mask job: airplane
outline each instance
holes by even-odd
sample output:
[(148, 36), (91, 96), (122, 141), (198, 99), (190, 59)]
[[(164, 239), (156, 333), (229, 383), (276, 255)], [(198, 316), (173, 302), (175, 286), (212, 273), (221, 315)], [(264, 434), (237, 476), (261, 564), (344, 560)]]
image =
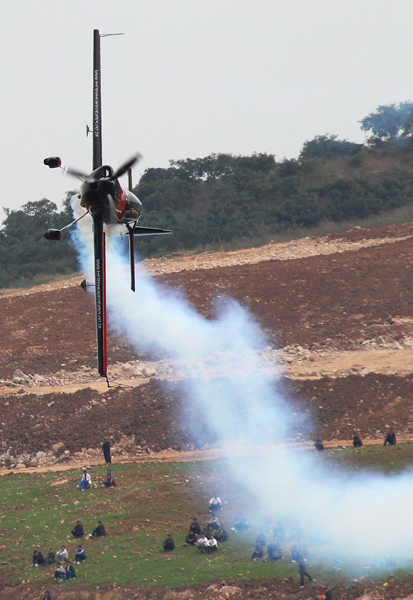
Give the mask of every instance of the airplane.
[[(107, 372), (106, 259), (105, 244), (105, 235), (116, 236), (128, 235), (129, 239), (129, 248), (131, 283), (131, 290), (135, 291), (134, 236), (172, 234), (170, 230), (138, 226), (138, 222), (142, 212), (142, 203), (132, 191), (132, 168), (142, 156), (138, 152), (116, 170), (102, 162), (102, 130), (100, 38), (104, 37), (98, 30), (94, 30), (93, 52), (93, 127), (86, 131), (93, 134), (93, 171), (89, 174), (70, 168), (62, 169), (82, 181), (80, 188), (80, 205), (88, 211), (79, 218), (61, 229), (49, 229), (45, 234), (45, 238), (52, 241), (62, 240), (63, 230), (72, 226), (89, 213), (93, 220), (95, 291), (95, 308), (97, 339), (97, 354), (98, 372), (109, 383)], [(63, 168), (60, 157), (53, 156), (44, 159), (44, 164), (51, 168)], [(128, 174), (128, 189), (123, 189), (118, 180), (126, 173)], [(82, 281), (82, 287), (86, 289), (86, 284)]]

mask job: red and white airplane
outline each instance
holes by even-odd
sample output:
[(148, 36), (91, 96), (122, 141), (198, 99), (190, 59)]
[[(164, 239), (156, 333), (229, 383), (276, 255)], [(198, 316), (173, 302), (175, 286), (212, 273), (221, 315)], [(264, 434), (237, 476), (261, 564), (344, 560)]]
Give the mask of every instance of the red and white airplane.
[[(170, 234), (172, 231), (155, 228), (140, 227), (138, 222), (142, 212), (142, 203), (132, 192), (132, 167), (141, 157), (139, 153), (135, 155), (114, 171), (112, 167), (102, 164), (102, 146), (101, 127), (102, 123), (101, 104), (101, 81), (100, 36), (99, 30), (94, 30), (93, 87), (93, 127), (91, 131), (93, 136), (93, 171), (89, 174), (69, 168), (64, 170), (81, 180), (82, 184), (80, 190), (81, 204), (93, 218), (95, 289), (95, 305), (97, 340), (98, 373), (107, 380), (107, 338), (106, 315), (106, 272), (105, 235), (129, 235), (131, 278), (131, 289), (135, 292), (134, 245), (134, 236)], [(62, 229), (49, 229), (45, 234), (46, 240), (62, 240), (62, 231), (72, 226), (81, 219), (77, 219)], [(47, 157), (43, 163), (51, 168), (61, 167), (61, 159), (57, 157)], [(118, 179), (128, 172), (128, 189), (122, 188)]]

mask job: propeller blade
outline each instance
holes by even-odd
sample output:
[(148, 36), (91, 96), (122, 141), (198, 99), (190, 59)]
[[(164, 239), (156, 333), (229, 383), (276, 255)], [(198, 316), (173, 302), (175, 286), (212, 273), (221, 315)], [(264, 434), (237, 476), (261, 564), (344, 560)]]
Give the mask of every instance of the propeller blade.
[(95, 178), (90, 176), (90, 175), (78, 170), (69, 167), (64, 170), (69, 174), (84, 182), (89, 183), (95, 182), (96, 180)]
[(134, 155), (127, 161), (117, 169), (113, 176), (114, 178), (118, 178), (122, 176), (124, 174), (137, 162), (141, 160), (142, 156), (140, 153), (137, 153)]

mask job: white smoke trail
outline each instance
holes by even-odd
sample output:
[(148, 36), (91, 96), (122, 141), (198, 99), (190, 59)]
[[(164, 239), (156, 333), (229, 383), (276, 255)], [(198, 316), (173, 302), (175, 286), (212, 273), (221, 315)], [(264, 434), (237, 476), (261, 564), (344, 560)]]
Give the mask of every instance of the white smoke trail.
[[(209, 320), (198, 314), (188, 303), (182, 294), (159, 287), (139, 265), (136, 294), (130, 291), (129, 266), (114, 244), (108, 254), (107, 300), (111, 326), (123, 335), (137, 350), (154, 349), (161, 355), (175, 359), (188, 371), (190, 396), (221, 442), (269, 441), (284, 436), (295, 419), (274, 387), (274, 374), (270, 376), (261, 351), (265, 346), (265, 338), (259, 327), (242, 307), (234, 301), (218, 307), (216, 319)], [(281, 519), (285, 517), (297, 521), (310, 533), (331, 537), (331, 549), (350, 560), (367, 563), (377, 556), (390, 555), (400, 561), (407, 561), (413, 554), (413, 473), (409, 471), (392, 477), (367, 474), (351, 476), (340, 473), (331, 474), (318, 464), (317, 456), (280, 446), (276, 453), (266, 457), (254, 458), (253, 467), (248, 469), (237, 460), (229, 460), (230, 467), (242, 483), (250, 488), (261, 508)], [(91, 260), (90, 225), (81, 221), (83, 230), (78, 230), (78, 243), (82, 267), (90, 278)], [(193, 378), (193, 368), (204, 376)]]

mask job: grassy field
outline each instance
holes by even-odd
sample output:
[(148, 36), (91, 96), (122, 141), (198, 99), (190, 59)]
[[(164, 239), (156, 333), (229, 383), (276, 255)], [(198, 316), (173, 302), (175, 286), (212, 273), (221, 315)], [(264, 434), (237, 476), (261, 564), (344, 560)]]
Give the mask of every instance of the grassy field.
[[(249, 515), (253, 500), (242, 487), (228, 477), (222, 460), (198, 463), (155, 463), (115, 465), (113, 469), (119, 484), (115, 489), (94, 488), (81, 493), (76, 488), (81, 471), (32, 475), (20, 473), (0, 477), (1, 512), (0, 517), (0, 575), (3, 580), (48, 582), (53, 578), (54, 566), (31, 568), (31, 555), (37, 548), (45, 555), (51, 546), (55, 551), (65, 544), (72, 559), (78, 542), (69, 534), (77, 519), (81, 520), (86, 533), (91, 533), (100, 518), (109, 532), (106, 538), (84, 540), (83, 545), (88, 557), (83, 565), (75, 565), (77, 577), (70, 587), (83, 587), (110, 584), (151, 587), (165, 585), (171, 587), (190, 586), (219, 579), (229, 580), (297, 576), (297, 565), (290, 563), (289, 542), (285, 546), (285, 558), (275, 563), (250, 561), (257, 532), (265, 520), (264, 514), (259, 522), (252, 522), (250, 531), (242, 534), (230, 531), (229, 539), (215, 555), (199, 555), (196, 548), (182, 546), (192, 518), (196, 514), (203, 525), (208, 519), (208, 499), (216, 492), (228, 501), (221, 516), (226, 528), (230, 530), (235, 512)], [(325, 452), (321, 458), (331, 470), (340, 467), (353, 471), (363, 469), (396, 472), (413, 463), (413, 444), (405, 444), (394, 448), (368, 447)], [(312, 552), (311, 572), (330, 586), (337, 578), (331, 562)], [(171, 554), (162, 553), (162, 542), (168, 533), (172, 534), (177, 547)], [(91, 471), (94, 482), (99, 484), (105, 471), (104, 467)]]

